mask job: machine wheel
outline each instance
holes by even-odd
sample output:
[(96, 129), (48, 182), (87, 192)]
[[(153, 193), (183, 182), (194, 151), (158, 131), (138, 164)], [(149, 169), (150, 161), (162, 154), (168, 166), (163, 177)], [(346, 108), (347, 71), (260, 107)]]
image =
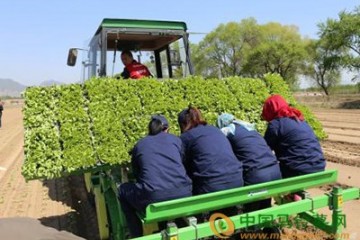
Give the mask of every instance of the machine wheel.
[(95, 197), (94, 194), (93, 194), (89, 192), (87, 194), (87, 199), (91, 206), (94, 208), (96, 207)]
[(272, 237), (268, 239), (272, 239), (279, 240), (281, 239), (281, 230), (277, 227), (264, 227), (262, 230), (262, 232), (267, 234), (267, 235)]

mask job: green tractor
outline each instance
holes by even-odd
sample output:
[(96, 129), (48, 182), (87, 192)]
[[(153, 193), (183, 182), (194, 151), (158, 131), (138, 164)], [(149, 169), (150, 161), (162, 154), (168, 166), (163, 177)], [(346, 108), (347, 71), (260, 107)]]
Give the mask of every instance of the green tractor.
[[(238, 234), (245, 229), (249, 227), (276, 223), (281, 224), (290, 217), (296, 216), (312, 224), (317, 228), (332, 234), (340, 234), (342, 225), (338, 223), (343, 215), (341, 209), (343, 202), (359, 198), (359, 188), (353, 188), (343, 189), (335, 187), (331, 193), (320, 196), (310, 197), (305, 191), (306, 189), (336, 182), (337, 178), (337, 170), (328, 170), (323, 172), (249, 186), (163, 202), (150, 204), (144, 213), (137, 213), (143, 222), (144, 230), (144, 236), (137, 239), (152, 240), (175, 240), (179, 239), (183, 240), (211, 238), (227, 238)], [(191, 63), (187, 27), (184, 22), (143, 20), (111, 19), (104, 19), (95, 33), (89, 44), (89, 49), (80, 49), (87, 52), (87, 59), (82, 61), (83, 73), (83, 80), (93, 77), (116, 77), (115, 68), (121, 67), (122, 63), (116, 63), (120, 58), (118, 52), (126, 49), (136, 53), (139, 61), (145, 59), (146, 63), (142, 61), (150, 68), (155, 78), (180, 78), (193, 74), (193, 67)], [(111, 166), (102, 164), (82, 171), (85, 176), (87, 190), (94, 196), (97, 214), (100, 239), (114, 239), (118, 240), (127, 239), (128, 235), (127, 225), (117, 198), (117, 187), (130, 178), (124, 166)], [(234, 206), (238, 207), (246, 203), (262, 200), (268, 198), (276, 198), (277, 202), (273, 207), (244, 214), (239, 212), (236, 216), (212, 215), (208, 221), (202, 222), (197, 218), (200, 214)], [(328, 207), (333, 211), (331, 224), (327, 222), (315, 211), (324, 207)], [(69, 66), (75, 66), (79, 48), (71, 48), (69, 53), (67, 62)], [(295, 201), (284, 201), (282, 196), (297, 192), (303, 192), (301, 200)], [(261, 239), (275, 239), (280, 237), (276, 232), (262, 237)], [(167, 226), (164, 230), (157, 228), (158, 222), (167, 222)], [(181, 226), (176, 223), (175, 219), (182, 219), (185, 224)], [(250, 239), (249, 235), (242, 238)]]

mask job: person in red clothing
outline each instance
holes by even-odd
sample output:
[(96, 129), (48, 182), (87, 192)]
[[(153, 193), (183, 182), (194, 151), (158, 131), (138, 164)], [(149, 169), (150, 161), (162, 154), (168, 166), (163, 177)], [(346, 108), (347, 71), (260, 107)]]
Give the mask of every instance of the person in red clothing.
[(133, 56), (130, 50), (124, 50), (121, 54), (121, 59), (125, 67), (122, 73), (121, 74), (122, 78), (126, 79), (130, 78), (135, 79), (139, 79), (143, 77), (148, 77), (152, 76), (150, 72), (146, 66), (140, 63), (133, 59)]

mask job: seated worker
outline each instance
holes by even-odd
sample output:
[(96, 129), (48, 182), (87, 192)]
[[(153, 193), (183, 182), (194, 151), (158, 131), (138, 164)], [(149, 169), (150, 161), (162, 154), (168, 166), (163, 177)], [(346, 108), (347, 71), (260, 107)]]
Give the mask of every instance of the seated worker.
[(196, 195), (239, 187), (243, 186), (242, 163), (237, 160), (233, 152), (229, 142), (221, 131), (215, 127), (207, 124), (207, 122), (203, 120), (200, 110), (193, 107), (189, 107), (180, 112), (178, 116), (178, 121), (181, 131), (181, 135), (180, 137), (183, 143), (185, 153), (184, 164), (188, 174), (193, 182), (193, 194)]
[[(237, 158), (243, 165), (243, 177), (245, 186), (272, 181), (274, 180), (281, 179), (281, 174), (278, 162), (271, 150), (264, 139), (255, 129), (255, 125), (242, 121), (236, 120), (234, 116), (227, 113), (222, 113), (217, 120), (217, 125), (227, 137)], [(266, 208), (271, 207), (271, 198), (247, 204), (244, 205), (244, 212), (249, 212)]]
[(161, 115), (153, 115), (148, 126), (149, 134), (145, 137), (137, 142), (132, 151), (132, 159), (131, 163), (136, 181), (135, 183), (125, 183), (120, 185), (118, 197), (126, 219), (130, 232), (132, 238), (138, 237), (143, 235), (142, 224), (135, 211), (143, 212), (147, 206), (151, 203), (185, 197), (192, 195), (192, 187), (190, 178), (186, 175), (186, 171), (182, 162), (182, 141), (176, 136), (168, 133), (169, 124), (165, 117)]
[(279, 95), (274, 95), (267, 98), (263, 106), (262, 118), (268, 122), (268, 126), (264, 137), (267, 143), (275, 153), (277, 158), (280, 163), (280, 167), (283, 178), (287, 178), (322, 171), (324, 171), (326, 165), (322, 150), (318, 140), (315, 135), (312, 129), (304, 119), (303, 114), (297, 109), (289, 106), (285, 99)]
[(139, 79), (143, 77), (148, 77), (152, 76), (150, 72), (146, 66), (140, 63), (133, 59), (133, 56), (130, 50), (124, 50), (121, 54), (121, 60), (125, 67), (122, 73), (121, 72), (121, 77), (125, 79), (131, 78), (134, 79)]

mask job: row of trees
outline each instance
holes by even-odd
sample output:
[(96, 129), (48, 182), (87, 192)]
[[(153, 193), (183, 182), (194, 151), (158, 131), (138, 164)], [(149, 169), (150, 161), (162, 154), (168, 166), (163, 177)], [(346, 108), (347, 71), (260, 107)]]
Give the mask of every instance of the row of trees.
[(299, 84), (299, 77), (305, 77), (311, 79), (328, 94), (330, 88), (340, 82), (341, 71), (346, 69), (359, 74), (360, 66), (360, 6), (351, 12), (339, 12), (339, 19), (329, 19), (325, 22), (319, 24), (319, 39), (302, 38), (296, 26), (283, 25), (273, 22), (261, 25), (253, 18), (248, 18), (238, 22), (232, 22), (221, 24), (211, 32), (198, 44), (192, 44), (192, 57), (196, 74), (208, 77), (227, 77), (231, 76), (260, 77), (267, 73), (278, 73), (287, 81), (292, 88), (297, 88)]

